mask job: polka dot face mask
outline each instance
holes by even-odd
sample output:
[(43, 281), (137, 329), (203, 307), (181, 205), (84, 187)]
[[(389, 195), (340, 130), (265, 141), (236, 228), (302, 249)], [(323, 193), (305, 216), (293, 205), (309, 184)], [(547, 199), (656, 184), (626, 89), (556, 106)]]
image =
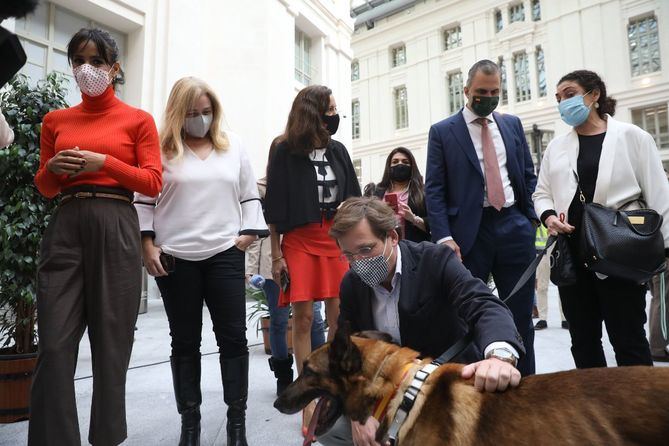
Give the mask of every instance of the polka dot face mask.
[(101, 68), (96, 68), (89, 64), (83, 64), (73, 68), (73, 73), (76, 81), (81, 91), (88, 96), (95, 97), (101, 95), (108, 87), (111, 81), (109, 75), (113, 68), (108, 71)]

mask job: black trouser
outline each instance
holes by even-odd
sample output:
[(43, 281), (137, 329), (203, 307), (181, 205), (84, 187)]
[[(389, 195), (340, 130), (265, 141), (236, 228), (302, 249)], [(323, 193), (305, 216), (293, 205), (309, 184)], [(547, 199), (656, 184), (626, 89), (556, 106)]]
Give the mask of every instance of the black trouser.
[(596, 277), (594, 273), (578, 267), (576, 285), (559, 287), (559, 292), (565, 317), (569, 324), (569, 329), (572, 341), (572, 354), (577, 368), (605, 367), (607, 365), (601, 341), (602, 333), (602, 320), (606, 325), (609, 339), (615, 351), (616, 361), (619, 366), (640, 365), (652, 365), (650, 350), (644, 327), (646, 320), (645, 303), (646, 287), (630, 281), (609, 277), (603, 280)]
[(176, 258), (174, 271), (167, 276), (158, 277), (156, 281), (161, 293), (169, 323), (173, 356), (191, 356), (200, 353), (203, 303), (205, 302), (210, 313), (221, 358), (234, 358), (248, 354), (246, 334), (246, 308), (244, 282), (244, 252), (234, 247), (201, 261), (189, 261)]
[(141, 291), (141, 255), (139, 225), (135, 208), (128, 202), (105, 198), (73, 199), (59, 206), (44, 235), (41, 246), (38, 276), (37, 299), (39, 342), (39, 355), (32, 387), (28, 444), (32, 446), (55, 445), (62, 446), (81, 445), (73, 379), (75, 372), (80, 339), (87, 327), (91, 347), (93, 374), (93, 390), (89, 436), (89, 442), (95, 445), (117, 445), (126, 438), (125, 385)]

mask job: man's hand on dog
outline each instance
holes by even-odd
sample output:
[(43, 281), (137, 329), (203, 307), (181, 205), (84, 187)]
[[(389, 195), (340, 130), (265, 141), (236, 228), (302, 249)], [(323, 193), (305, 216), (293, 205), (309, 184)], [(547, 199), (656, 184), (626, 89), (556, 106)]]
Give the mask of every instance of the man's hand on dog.
[(376, 440), (376, 433), (380, 424), (375, 418), (370, 416), (364, 424), (356, 421), (351, 421), (353, 442), (355, 446), (382, 446)]
[(464, 367), (461, 375), (463, 379), (468, 379), (474, 376), (474, 385), (477, 390), (491, 392), (506, 390), (509, 386), (516, 387), (519, 385), (521, 378), (520, 372), (511, 364), (495, 358), (491, 358), (470, 364)]

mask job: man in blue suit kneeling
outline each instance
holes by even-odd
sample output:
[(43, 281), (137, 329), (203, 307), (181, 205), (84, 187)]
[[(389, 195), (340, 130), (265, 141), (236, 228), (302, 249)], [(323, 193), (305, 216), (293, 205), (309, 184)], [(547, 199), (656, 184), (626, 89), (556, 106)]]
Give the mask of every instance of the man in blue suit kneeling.
[[(500, 71), (498, 66), (490, 60), (482, 60), (471, 66), (464, 91), (467, 101), (466, 106), (456, 114), (433, 125), (429, 132), (426, 184), (426, 200), (433, 241), (450, 246), (473, 275), (486, 282), (491, 274), (503, 299), (508, 295), (535, 255), (534, 243), (535, 225), (539, 224), (531, 199), (536, 183), (533, 162), (519, 117), (493, 112), (499, 102), (500, 86)], [(535, 373), (533, 341), (534, 333), (531, 316), (534, 294), (534, 282), (533, 277), (507, 304), (513, 314), (516, 327), (523, 340), (527, 354), (519, 361), (518, 368), (523, 376)]]

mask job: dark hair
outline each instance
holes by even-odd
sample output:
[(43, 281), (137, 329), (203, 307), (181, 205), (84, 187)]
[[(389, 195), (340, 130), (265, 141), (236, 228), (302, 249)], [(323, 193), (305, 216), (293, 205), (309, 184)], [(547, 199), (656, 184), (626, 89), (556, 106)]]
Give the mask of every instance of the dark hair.
[(411, 164), (411, 176), (409, 184), (409, 194), (410, 200), (416, 208), (414, 211), (421, 214), (425, 212), (424, 195), (424, 185), (423, 178), (418, 168), (415, 158), (410, 150), (404, 147), (397, 147), (391, 151), (386, 160), (385, 167), (381, 182), (376, 186), (386, 190), (390, 189), (391, 185), (390, 172), (391, 162), (394, 155), (398, 153), (404, 154), (409, 160)]
[(597, 73), (587, 70), (577, 70), (564, 75), (559, 81), (557, 86), (566, 81), (572, 81), (576, 83), (587, 92), (596, 90), (599, 91), (600, 95), (597, 101), (598, 106), (597, 111), (600, 117), (605, 118), (604, 114), (614, 115), (617, 101), (607, 95), (606, 87), (604, 82)]
[[(107, 64), (111, 66), (118, 61), (119, 51), (117, 44), (109, 32), (100, 29), (90, 28), (82, 28), (72, 37), (67, 46), (67, 55), (69, 63), (71, 64), (76, 52), (86, 45), (90, 42), (94, 43), (97, 49), (98, 53)], [(112, 84), (124, 84), (124, 73), (120, 69)]]
[(357, 225), (365, 218), (370, 226), (374, 235), (379, 239), (383, 239), (397, 226), (397, 220), (393, 209), (386, 203), (377, 198), (363, 197), (355, 197), (345, 200), (338, 209), (329, 232), (330, 237), (336, 239), (340, 238)]
[(325, 86), (319, 85), (305, 87), (299, 92), (294, 100), (289, 114), (285, 132), (282, 138), (286, 141), (291, 152), (308, 154), (316, 147), (325, 147), (330, 139), (330, 135), (326, 128), (322, 117), (328, 111), (332, 90)]
[(501, 73), (499, 66), (494, 62), (488, 59), (484, 59), (477, 62), (469, 69), (467, 78), (465, 86), (468, 88), (470, 87), (474, 77), (480, 71), (487, 75), (495, 74), (500, 75)]

